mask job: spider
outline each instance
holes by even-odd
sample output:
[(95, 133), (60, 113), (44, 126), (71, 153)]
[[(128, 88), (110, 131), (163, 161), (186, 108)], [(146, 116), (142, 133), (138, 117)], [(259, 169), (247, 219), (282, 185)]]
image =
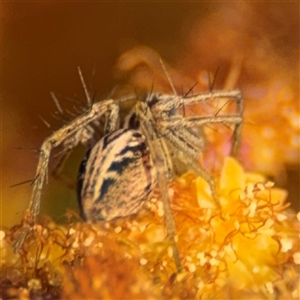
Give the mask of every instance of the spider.
[[(158, 186), (161, 195), (164, 211), (165, 225), (167, 229), (167, 234), (173, 249), (174, 260), (178, 271), (182, 268), (178, 250), (175, 241), (175, 225), (167, 190), (168, 184), (172, 179), (174, 174), (172, 156), (178, 158), (208, 182), (213, 198), (218, 202), (214, 180), (212, 176), (200, 166), (198, 161), (199, 155), (203, 150), (205, 139), (202, 130), (197, 130), (208, 124), (217, 123), (234, 124), (232, 153), (236, 152), (238, 148), (243, 118), (243, 102), (240, 90), (225, 90), (213, 91), (200, 94), (183, 96), (153, 93), (143, 100), (132, 97), (118, 100), (108, 99), (93, 104), (79, 68), (79, 73), (86, 96), (90, 104), (89, 110), (68, 123), (45, 139), (40, 149), (40, 154), (29, 207), (24, 218), (24, 223), (19, 236), (14, 245), (15, 251), (19, 250), (25, 239), (39, 212), (41, 195), (43, 187), (48, 178), (48, 167), (51, 151), (60, 145), (68, 152), (80, 143), (89, 144), (90, 148), (81, 164), (79, 169), (77, 190), (81, 214), (85, 220), (95, 222), (127, 216), (136, 213), (141, 207), (145, 201), (151, 198), (155, 186)], [(179, 110), (194, 104), (207, 102), (221, 98), (225, 99), (232, 98), (236, 103), (236, 112), (232, 114), (205, 116), (198, 115), (188, 116), (181, 114)], [(94, 143), (92, 139), (91, 126), (104, 118), (104, 137)], [(120, 104), (135, 98), (136, 103), (121, 125), (119, 110)]]

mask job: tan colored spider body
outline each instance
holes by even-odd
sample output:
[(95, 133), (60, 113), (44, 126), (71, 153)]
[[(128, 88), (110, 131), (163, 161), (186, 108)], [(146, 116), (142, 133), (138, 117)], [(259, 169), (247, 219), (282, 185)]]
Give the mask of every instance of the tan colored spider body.
[[(203, 126), (214, 123), (234, 124), (232, 152), (236, 152), (238, 146), (243, 118), (243, 102), (239, 89), (228, 91), (216, 91), (183, 97), (175, 95), (159, 94), (151, 94), (144, 100), (135, 99), (136, 103), (131, 112), (125, 120), (124, 125), (120, 127), (119, 104), (132, 99), (115, 100), (111, 99), (92, 104), (89, 110), (55, 132), (43, 142), (40, 151), (40, 156), (35, 179), (33, 183), (33, 190), (30, 204), (19, 239), (15, 243), (16, 251), (20, 248), (39, 212), (42, 189), (47, 179), (49, 158), (53, 148), (62, 145), (67, 152), (74, 148), (78, 143), (88, 143), (87, 127), (100, 120), (104, 120), (104, 137), (94, 144), (80, 167), (78, 192), (82, 214), (85, 219), (92, 221), (107, 220), (132, 214), (138, 211), (144, 201), (150, 198), (155, 185), (157, 185), (161, 193), (164, 210), (165, 222), (169, 239), (173, 248), (173, 254), (178, 271), (181, 271), (181, 263), (175, 240), (175, 225), (168, 194), (168, 184), (172, 179), (174, 174), (171, 153), (208, 182), (213, 198), (218, 201), (213, 177), (199, 165), (198, 158), (203, 150), (205, 139), (202, 130)], [(236, 104), (236, 110), (235, 114), (202, 116), (201, 115), (187, 116), (179, 111), (191, 105), (208, 102), (214, 99), (232, 99)], [(91, 103), (84, 81), (83, 82), (87, 97)]]
[(78, 179), (78, 198), (81, 209), (81, 213), (85, 220), (96, 222), (103, 220), (109, 221), (109, 220), (134, 214), (140, 209), (144, 202), (152, 196), (154, 188), (156, 184), (156, 170), (152, 160), (145, 136), (140, 131), (133, 129), (126, 128), (117, 130), (107, 135), (98, 142), (88, 152), (80, 167)]

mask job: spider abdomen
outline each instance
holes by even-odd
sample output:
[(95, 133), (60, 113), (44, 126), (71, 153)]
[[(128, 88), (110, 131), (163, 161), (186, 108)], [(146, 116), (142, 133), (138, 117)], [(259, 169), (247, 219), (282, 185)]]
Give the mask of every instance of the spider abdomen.
[(135, 213), (140, 209), (144, 202), (150, 198), (156, 181), (156, 172), (145, 137), (139, 130), (125, 128), (112, 132), (104, 137), (90, 149), (80, 166), (78, 177), (78, 198), (82, 216), (87, 220), (95, 222), (101, 220), (111, 220), (115, 218), (127, 216)]

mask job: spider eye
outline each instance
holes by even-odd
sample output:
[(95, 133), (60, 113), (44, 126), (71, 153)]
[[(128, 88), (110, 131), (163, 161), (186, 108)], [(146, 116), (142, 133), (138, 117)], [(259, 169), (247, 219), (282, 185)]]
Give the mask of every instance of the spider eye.
[(148, 98), (147, 99), (146, 101), (149, 107), (150, 108), (151, 108), (157, 104), (159, 101), (160, 103), (159, 96), (155, 94), (150, 97)]

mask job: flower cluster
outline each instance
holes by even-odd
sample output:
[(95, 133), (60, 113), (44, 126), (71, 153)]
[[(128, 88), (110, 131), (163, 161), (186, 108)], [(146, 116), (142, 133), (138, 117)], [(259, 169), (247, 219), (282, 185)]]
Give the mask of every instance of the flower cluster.
[(208, 184), (201, 178), (190, 172), (181, 176), (170, 185), (169, 190), (177, 228), (176, 239), (184, 271), (177, 273), (170, 244), (167, 239), (164, 225), (162, 204), (159, 199), (152, 199), (138, 215), (103, 224), (72, 223), (62, 226), (45, 219), (35, 226), (31, 235), (26, 241), (18, 255), (14, 253), (11, 246), (18, 230), (17, 227), (1, 232), (1, 292), (8, 297), (21, 297), (25, 299), (49, 298), (74, 299), (108, 298), (117, 299), (206, 298), (256, 298), (299, 299), (299, 271), (296, 267), (300, 264), (299, 239), (299, 216), (289, 210), (285, 191), (274, 187), (259, 174), (245, 173), (241, 166), (232, 158), (227, 158), (225, 162), (217, 184), (220, 205), (217, 205), (211, 196)]

